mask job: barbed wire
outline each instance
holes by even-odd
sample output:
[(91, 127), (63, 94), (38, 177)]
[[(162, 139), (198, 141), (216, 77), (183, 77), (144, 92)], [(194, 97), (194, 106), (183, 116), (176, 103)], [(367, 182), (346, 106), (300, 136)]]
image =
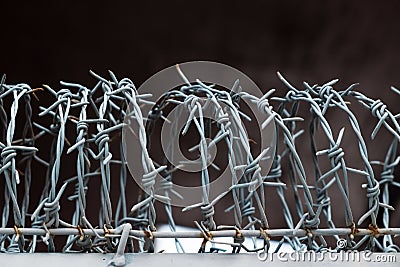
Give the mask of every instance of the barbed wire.
[[(59, 91), (48, 87), (32, 89), (26, 84), (6, 85), (4, 75), (0, 84), (0, 119), (1, 131), (0, 146), (1, 156), (0, 175), (5, 179), (4, 200), (0, 233), (0, 251), (5, 252), (36, 252), (38, 243), (43, 242), (50, 251), (58, 251), (55, 240), (59, 235), (68, 236), (61, 251), (117, 252), (112, 264), (122, 266), (125, 247), (131, 252), (154, 252), (154, 241), (159, 238), (174, 238), (177, 252), (186, 252), (179, 238), (199, 237), (204, 239), (198, 252), (207, 252), (206, 243), (212, 243), (211, 252), (219, 251), (218, 245), (230, 245), (234, 254), (242, 249), (249, 252), (269, 249), (271, 237), (280, 237), (277, 252), (285, 242), (295, 250), (365, 249), (396, 252), (400, 250), (393, 237), (400, 234), (400, 225), (390, 225), (391, 212), (394, 208), (390, 193), (400, 186), (400, 182), (394, 173), (400, 162), (398, 147), (400, 136), (399, 118), (379, 99), (372, 99), (357, 91), (356, 83), (342, 91), (334, 89), (337, 79), (319, 86), (304, 83), (304, 89), (298, 89), (278, 73), (279, 77), (288, 90), (285, 96), (273, 96), (276, 90), (271, 90), (261, 97), (257, 97), (242, 90), (238, 79), (228, 91), (198, 80), (190, 82), (178, 66), (184, 85), (164, 93), (156, 103), (146, 100), (150, 95), (139, 93), (132, 81), (126, 78), (120, 80), (110, 71), (108, 79), (91, 72), (97, 83), (92, 89), (76, 83), (61, 82)], [(174, 188), (175, 172), (187, 164), (198, 164), (200, 168), (202, 199), (197, 203), (184, 207), (182, 213), (197, 208), (202, 216), (193, 225), (198, 229), (187, 232), (177, 232), (171, 196), (183, 197)], [(184, 161), (174, 164), (175, 142), (168, 142), (162, 162), (156, 162), (150, 155), (151, 137), (159, 123), (170, 123), (170, 136), (178, 138), (193, 128), (200, 138), (198, 144), (188, 150), (198, 153), (198, 159), (192, 162)], [(352, 98), (379, 120), (371, 135), (372, 140), (383, 126), (393, 138), (384, 158), (371, 160), (357, 117), (350, 107)], [(134, 126), (132, 133), (140, 144), (141, 189), (136, 193), (137, 203), (128, 203), (127, 198), (129, 173), (126, 156), (123, 152), (124, 142), (120, 135), (124, 126)], [(245, 121), (251, 121), (251, 114), (246, 114), (240, 101), (252, 104), (267, 118), (261, 125), (261, 130), (272, 125), (278, 141), (276, 148), (264, 147), (257, 155), (251, 148), (251, 139), (245, 126)], [(211, 179), (209, 167), (221, 170), (213, 161), (211, 153), (219, 142), (226, 144), (227, 168), (232, 177), (231, 186), (212, 199), (210, 193)], [(362, 166), (349, 166), (342, 142), (345, 138), (345, 127), (335, 134), (336, 124), (325, 115), (329, 109), (341, 110), (348, 119), (357, 144)], [(367, 209), (360, 218), (356, 218), (350, 199), (355, 196), (349, 183), (354, 175), (363, 177)], [(88, 217), (88, 193), (92, 177), (100, 177), (100, 209), (97, 223)], [(40, 107), (39, 117), (51, 117), (51, 123), (47, 126), (35, 121), (31, 98), (39, 90), (48, 92), (55, 102), (46, 108)], [(36, 173), (32, 171), (32, 165), (37, 163), (45, 167), (47, 171), (41, 196), (38, 203), (31, 203), (30, 192)], [(277, 193), (286, 228), (274, 228), (269, 219), (273, 216), (267, 208), (269, 190)], [(233, 204), (224, 211), (232, 213), (234, 225), (217, 225), (215, 206), (228, 195)], [(345, 227), (338, 227), (332, 213), (336, 209), (331, 197), (333, 184), (337, 187), (344, 204)], [(162, 200), (171, 232), (157, 232), (156, 199)], [(312, 157), (307, 159), (297, 147), (298, 140), (308, 131)], [(68, 154), (76, 166), (74, 177), (63, 177), (63, 159)], [(62, 204), (65, 198), (75, 203), (71, 219), (61, 218)], [(38, 154), (42, 148), (37, 144), (43, 138), (51, 138), (50, 154), (43, 160)], [(346, 248), (331, 248), (326, 238), (332, 236), (337, 240), (346, 237)], [(175, 107), (179, 118), (188, 114), (182, 130), (177, 119), (171, 120), (165, 116)], [(263, 176), (261, 165), (262, 160), (272, 160), (271, 172)], [(316, 132), (322, 133), (329, 145), (320, 150)], [(114, 204), (110, 185), (119, 186), (119, 195)], [(299, 113), (300, 102), (309, 107), (309, 114)], [(19, 105), (25, 103), (25, 114), (21, 124)], [(248, 237), (253, 239), (253, 248), (245, 247), (244, 240)], [(150, 114), (142, 114), (142, 105), (151, 105)], [(233, 237), (233, 242), (221, 242), (215, 237)], [(322, 172), (322, 160), (330, 164), (330, 169)], [(257, 247), (256, 238), (264, 239), (263, 247)], [(23, 127), (22, 135), (15, 138), (19, 125)], [(312, 174), (306, 171), (308, 163), (313, 163)], [(295, 200), (294, 209), (288, 202), (289, 197)], [(302, 127), (304, 120), (309, 121), (309, 128)], [(214, 125), (218, 131), (213, 135), (210, 129)], [(11, 104), (8, 113), (5, 104), (8, 100)], [(75, 126), (75, 135), (67, 130)], [(75, 140), (74, 144), (68, 143), (72, 136)], [(64, 192), (73, 192), (68, 197), (64, 196)], [(391, 87), (395, 93), (400, 94), (398, 89)], [(275, 109), (270, 101), (278, 103)], [(284, 161), (288, 169), (281, 168)], [(22, 202), (17, 195), (23, 193)], [(378, 219), (382, 216), (382, 228)], [(163, 177), (158, 184), (157, 176)], [(211, 113), (214, 123), (208, 118)], [(111, 165), (119, 166), (117, 171)]]

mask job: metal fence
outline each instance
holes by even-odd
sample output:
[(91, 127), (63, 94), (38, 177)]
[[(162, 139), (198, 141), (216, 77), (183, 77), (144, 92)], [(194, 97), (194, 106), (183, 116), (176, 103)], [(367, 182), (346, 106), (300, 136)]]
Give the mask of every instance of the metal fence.
[[(399, 165), (400, 155), (397, 147), (400, 140), (399, 114), (394, 114), (380, 99), (372, 99), (358, 91), (355, 84), (344, 90), (335, 90), (336, 79), (322, 85), (305, 84), (303, 89), (296, 88), (278, 74), (288, 90), (285, 96), (276, 96), (273, 89), (260, 98), (241, 90), (240, 81), (232, 81), (234, 85), (229, 91), (199, 81), (189, 82), (178, 67), (184, 85), (163, 94), (161, 99), (155, 103), (148, 100), (149, 95), (139, 93), (130, 79), (119, 79), (111, 71), (107, 79), (91, 72), (97, 83), (93, 88), (73, 83), (60, 82), (60, 89), (56, 90), (49, 87), (33, 88), (26, 84), (8, 85), (3, 75), (0, 88), (0, 140), (1, 162), (0, 176), (4, 181), (4, 200), (0, 232), (0, 252), (36, 252), (38, 244), (45, 244), (49, 252), (115, 252), (114, 264), (123, 261), (123, 252), (154, 252), (154, 242), (160, 238), (175, 238), (177, 252), (185, 252), (178, 239), (195, 237), (204, 239), (198, 252), (218, 252), (218, 237), (232, 237), (232, 242), (226, 243), (232, 247), (232, 254), (241, 251), (268, 251), (270, 239), (279, 237), (278, 251), (282, 243), (289, 244), (295, 251), (310, 250), (371, 250), (387, 252), (400, 252), (393, 236), (400, 235), (400, 224), (390, 226), (390, 216), (398, 212), (394, 210), (390, 194), (399, 190), (400, 180), (394, 174)], [(177, 167), (169, 163), (167, 157), (158, 163), (149, 155), (151, 135), (158, 123), (169, 123), (172, 137), (186, 133), (191, 126), (200, 137), (200, 142), (190, 151), (198, 151), (199, 157), (202, 197), (195, 203), (184, 207), (182, 212), (198, 208), (201, 215), (195, 223), (196, 231), (176, 232), (176, 215), (172, 211), (171, 196), (180, 197), (173, 189), (174, 173)], [(277, 143), (275, 148), (267, 147), (255, 155), (244, 122), (251, 119), (242, 107), (244, 101), (253, 104), (268, 117), (262, 124), (262, 129), (272, 125)], [(124, 140), (120, 135), (124, 127), (136, 126), (129, 131), (139, 142), (140, 167), (142, 188), (135, 193), (137, 203), (126, 203), (127, 180), (131, 178), (123, 151)], [(379, 121), (371, 135), (372, 139), (381, 131), (387, 131), (393, 139), (384, 158), (371, 157), (361, 131), (363, 127), (352, 109), (358, 104)], [(211, 149), (220, 141), (226, 145), (227, 166), (232, 178), (231, 187), (214, 198), (210, 199), (210, 168), (218, 168), (207, 159)], [(335, 118), (328, 118), (327, 113), (330, 109), (340, 110), (348, 120), (358, 149), (350, 152), (361, 157), (360, 166), (349, 166), (342, 143), (345, 130), (334, 133)], [(265, 190), (275, 190), (280, 202), (275, 204), (284, 215), (286, 227), (275, 228), (268, 220), (272, 215), (265, 206), (269, 200)], [(100, 181), (98, 221), (88, 219), (88, 193), (95, 178)], [(229, 197), (233, 203), (224, 216), (232, 216), (234, 223), (228, 226), (216, 224), (214, 207), (225, 197)], [(336, 207), (331, 198), (332, 186), (338, 188), (343, 203), (345, 227), (338, 227), (331, 214)], [(34, 203), (30, 200), (32, 183), (37, 183), (36, 170), (31, 168), (35, 163), (42, 166), (46, 172), (40, 200)], [(183, 130), (166, 117), (168, 110), (179, 105), (188, 112)], [(70, 154), (76, 167), (74, 177), (62, 178), (63, 156)], [(355, 218), (350, 199), (354, 197), (366, 200), (368, 208), (360, 218)], [(304, 157), (297, 147), (296, 140), (307, 131), (312, 157)], [(171, 232), (156, 232), (156, 214), (166, 212)], [(39, 91), (43, 91), (39, 103), (43, 102), (42, 95), (47, 94), (53, 101), (46, 107), (39, 106), (40, 113), (36, 115), (32, 106)], [(66, 199), (74, 203), (72, 218), (64, 218), (59, 214)], [(349, 186), (349, 179), (363, 179), (363, 187), (354, 194)], [(246, 247), (243, 242), (247, 238), (264, 240), (264, 246)], [(265, 159), (273, 164), (268, 174), (262, 175), (260, 164)], [(327, 140), (326, 147), (317, 148), (316, 131)], [(50, 152), (46, 157), (39, 157), (40, 140), (45, 140), (43, 149)], [(212, 111), (215, 122), (208, 121), (202, 112), (207, 109)], [(110, 185), (119, 188), (117, 199), (111, 196)], [(338, 245), (333, 247), (325, 240), (328, 236), (338, 240)], [(299, 105), (307, 106), (308, 114), (298, 115)], [(142, 114), (142, 105), (152, 105), (150, 114)], [(162, 200), (164, 209), (158, 211), (155, 207), (156, 199)], [(218, 132), (212, 137), (208, 129), (211, 122)], [(175, 154), (172, 141), (164, 155)], [(63, 246), (56, 246), (59, 236), (67, 237)], [(295, 201), (294, 210), (289, 206), (288, 194)], [(299, 122), (307, 120), (309, 127), (301, 129)], [(329, 169), (324, 170), (320, 167), (323, 160), (329, 164)], [(393, 97), (399, 97), (400, 91), (392, 87)], [(39, 118), (45, 118), (46, 125), (39, 124)], [(212, 243), (212, 249), (206, 250), (206, 243)], [(67, 196), (65, 192), (72, 188), (74, 193)], [(156, 175), (162, 176), (161, 182), (156, 181)], [(314, 167), (307, 171), (306, 166)]]

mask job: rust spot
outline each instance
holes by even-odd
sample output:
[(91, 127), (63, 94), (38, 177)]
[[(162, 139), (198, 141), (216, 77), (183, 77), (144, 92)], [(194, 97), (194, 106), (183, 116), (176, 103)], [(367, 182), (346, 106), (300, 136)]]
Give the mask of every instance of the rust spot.
[(378, 226), (370, 224), (368, 227), (368, 228), (371, 232), (371, 236), (372, 235), (375, 237), (379, 237), (380, 235)]
[(78, 226), (77, 224), (77, 228), (80, 236), (79, 239), (79, 240), (83, 240), (84, 234), (82, 229), (79, 224)]
[(110, 230), (108, 229), (106, 224), (104, 224), (103, 229), (105, 233), (105, 235), (106, 235), (110, 234)]
[(307, 227), (303, 229), (306, 231), (306, 236), (310, 238), (313, 236), (312, 229)]
[(271, 238), (270, 234), (267, 233), (268, 228), (261, 227), (260, 230), (261, 234), (260, 232), (260, 237), (265, 239), (266, 240), (270, 240)]
[(151, 238), (152, 235), (151, 234), (149, 231), (143, 230), (143, 234), (144, 233), (146, 238)]
[(145, 238), (148, 239), (153, 240), (154, 238), (153, 232), (149, 230), (143, 230), (144, 235), (145, 233)]
[(356, 227), (354, 221), (350, 227), (351, 231), (350, 235), (349, 235), (351, 239), (354, 239), (354, 236), (361, 231)]
[(21, 230), (17, 227), (19, 226), (14, 225), (14, 228), (16, 235), (19, 235), (17, 236), (21, 235)]
[(207, 239), (208, 240), (212, 240), (213, 237), (211, 233), (207, 231), (206, 233)]

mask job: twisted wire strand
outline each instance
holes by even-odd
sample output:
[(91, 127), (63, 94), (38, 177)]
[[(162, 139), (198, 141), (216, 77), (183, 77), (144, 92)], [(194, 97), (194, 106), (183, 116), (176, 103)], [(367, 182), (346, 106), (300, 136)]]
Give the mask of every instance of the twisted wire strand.
[[(395, 137), (389, 147), (387, 154), (383, 163), (383, 170), (381, 173), (379, 184), (384, 187), (381, 196), (382, 200), (382, 204), (387, 207), (383, 211), (383, 226), (388, 229), (390, 219), (389, 210), (394, 210), (390, 205), (390, 197), (389, 192), (390, 186), (394, 186), (400, 189), (400, 183), (394, 180), (394, 168), (399, 165), (400, 159), (400, 155), (397, 155), (398, 140)], [(400, 252), (400, 248), (394, 243), (392, 237), (389, 235), (383, 237), (382, 243), (384, 252)]]
[[(13, 210), (14, 225), (18, 227), (23, 226), (24, 222), (23, 223), (25, 213), (23, 212), (19, 206), (17, 195), (17, 186), (20, 182), (19, 172), (16, 167), (16, 161), (17, 151), (35, 151), (38, 149), (31, 147), (14, 145), (14, 142), (13, 142), (16, 124), (16, 119), (19, 107), (19, 101), (31, 88), (25, 84), (19, 84), (14, 86), (5, 86), (7, 91), (2, 94), (1, 98), (8, 94), (13, 94), (13, 102), (11, 106), (10, 120), (7, 128), (5, 145), (2, 144), (1, 159), (2, 157), (2, 166), (0, 169), (0, 174), (4, 175), (6, 184), (5, 195), (5, 203), (2, 216), (2, 227), (6, 227), (9, 217), (9, 204), (11, 199)], [(9, 246), (7, 249), (8, 252), (17, 251), (23, 252), (24, 238), (17, 238), (14, 236), (11, 241)], [(1, 249), (4, 250), (3, 243)]]

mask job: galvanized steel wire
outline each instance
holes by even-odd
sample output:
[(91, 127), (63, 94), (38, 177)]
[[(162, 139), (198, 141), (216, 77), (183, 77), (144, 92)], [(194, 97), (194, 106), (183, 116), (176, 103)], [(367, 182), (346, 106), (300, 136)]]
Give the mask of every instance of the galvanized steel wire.
[[(368, 249), (389, 252), (400, 252), (393, 236), (400, 234), (400, 225), (390, 225), (390, 217), (395, 211), (391, 204), (390, 192), (400, 189), (400, 180), (394, 173), (400, 162), (398, 147), (400, 140), (399, 114), (394, 114), (380, 99), (372, 99), (359, 92), (355, 83), (344, 90), (335, 89), (337, 79), (314, 87), (305, 82), (303, 89), (296, 88), (278, 73), (279, 77), (288, 90), (284, 96), (275, 96), (275, 90), (268, 91), (261, 99), (240, 89), (240, 81), (236, 81), (229, 92), (198, 81), (190, 83), (181, 70), (177, 68), (185, 85), (163, 94), (161, 102), (154, 103), (147, 100), (148, 95), (139, 93), (131, 80), (126, 78), (119, 80), (111, 71), (107, 79), (91, 72), (96, 82), (93, 88), (74, 83), (61, 82), (59, 91), (48, 87), (33, 89), (27, 84), (8, 85), (3, 75), (0, 87), (0, 150), (1, 154), (0, 177), (5, 180), (4, 199), (0, 232), (0, 252), (35, 252), (38, 242), (44, 242), (50, 251), (116, 252), (115, 265), (119, 264), (126, 245), (129, 252), (154, 252), (154, 241), (158, 238), (175, 238), (177, 252), (185, 252), (178, 238), (199, 237), (205, 239), (199, 252), (206, 252), (205, 243), (212, 242), (214, 250), (221, 243), (214, 237), (227, 236), (234, 238), (231, 243), (222, 243), (232, 246), (232, 252), (268, 250), (270, 237), (280, 237), (280, 245), (286, 242), (296, 251), (308, 249), (318, 251), (331, 249), (324, 237), (332, 236), (337, 240), (344, 236), (347, 240), (346, 249)], [(150, 139), (155, 124), (164, 119), (163, 108), (181, 104), (190, 113), (182, 133), (186, 133), (192, 124), (201, 138), (199, 144), (190, 150), (198, 150), (201, 169), (202, 198), (200, 202), (184, 208), (183, 212), (198, 208), (203, 216), (193, 225), (199, 229), (191, 232), (176, 232), (176, 222), (169, 199), (170, 194), (177, 194), (172, 188), (174, 168), (166, 159), (158, 165), (149, 155)], [(242, 121), (251, 118), (241, 110), (240, 99), (248, 100), (269, 117), (262, 126), (275, 122), (278, 143), (271, 170), (267, 176), (261, 176), (259, 161), (265, 157), (268, 148), (256, 155), (251, 151), (249, 138)], [(113, 136), (121, 132), (126, 116), (131, 117), (138, 125), (137, 137), (141, 148), (143, 190), (136, 192), (138, 201), (129, 207), (126, 199), (128, 172), (120, 138), (112, 141)], [(210, 182), (208, 151), (218, 142), (225, 142), (227, 147), (228, 167), (232, 174), (232, 186), (213, 200), (209, 198)], [(383, 159), (371, 157), (359, 122), (349, 103), (358, 103), (379, 121), (371, 135), (372, 140), (383, 127), (394, 137)], [(350, 198), (365, 196), (353, 193), (348, 181), (355, 175), (362, 177), (368, 208), (360, 218), (355, 218)], [(40, 107), (39, 116), (47, 116), (52, 122), (48, 125), (42, 125), (32, 120), (33, 112), (30, 100), (38, 90), (45, 90), (55, 102), (47, 107)], [(100, 207), (98, 221), (89, 221), (86, 214), (89, 208), (87, 199), (92, 177), (100, 177)], [(48, 170), (39, 203), (30, 203), (30, 192), (35, 174), (31, 166), (35, 160)], [(280, 202), (280, 208), (287, 227), (277, 229), (267, 219), (273, 216), (266, 207), (268, 200), (267, 188), (275, 190)], [(342, 144), (346, 131), (353, 131), (362, 165), (357, 167), (348, 166)], [(234, 225), (217, 225), (215, 218), (215, 206), (225, 195), (230, 195), (234, 203), (225, 211), (234, 218)], [(330, 194), (333, 185), (337, 187), (344, 204), (345, 227), (337, 227), (331, 211), (336, 209)], [(312, 158), (306, 159), (296, 145), (296, 141), (305, 131), (298, 123), (308, 119)], [(171, 232), (156, 232), (157, 212), (155, 206), (156, 198), (162, 198)], [(212, 109), (216, 115), (216, 123), (219, 131), (210, 143), (206, 143), (207, 121), (202, 117), (205, 107)], [(76, 150), (76, 176), (60, 180), (64, 155), (72, 153)], [(333, 129), (335, 122), (326, 116), (329, 109), (341, 110), (349, 120), (350, 129), (343, 128), (336, 134)], [(44, 138), (51, 140), (50, 154), (44, 160), (38, 156), (36, 142)], [(60, 217), (61, 201), (66, 198), (75, 203), (72, 219)], [(246, 237), (264, 239), (264, 247), (244, 247), (243, 242)], [(112, 208), (111, 184), (119, 186), (120, 192), (115, 212)], [(320, 128), (329, 145), (319, 150), (315, 134)], [(303, 119), (298, 112), (299, 104), (308, 106), (310, 112)], [(56, 247), (55, 240), (59, 235), (68, 236), (62, 248)], [(171, 136), (178, 136), (181, 130), (172, 120)], [(288, 194), (293, 194), (295, 201), (295, 215), (288, 202)], [(142, 114), (141, 105), (152, 105), (151, 114)], [(319, 164), (325, 159), (331, 168), (323, 173)], [(14, 138), (17, 124), (24, 127), (19, 139)], [(305, 162), (312, 162), (314, 175), (308, 175)], [(155, 187), (157, 173), (164, 178), (159, 188)], [(164, 152), (174, 158), (172, 142)], [(75, 134), (67, 133), (71, 123), (75, 125)], [(111, 146), (118, 147), (120, 154), (112, 155)], [(16, 120), (25, 107), (24, 121)], [(73, 188), (73, 194), (65, 196), (66, 188)], [(399, 97), (400, 91), (393, 87), (394, 97)], [(283, 172), (282, 161), (288, 166), (288, 173)], [(113, 172), (112, 164), (118, 165), (119, 173)], [(254, 185), (260, 181), (262, 185), (253, 191)], [(4, 102), (12, 103), (7, 112)], [(243, 171), (240, 177), (235, 176), (239, 168)], [(375, 165), (381, 166), (381, 172), (376, 171)], [(328, 228), (321, 227), (321, 221), (325, 222)], [(368, 228), (359, 227), (367, 222)], [(17, 196), (24, 191), (22, 199)], [(382, 226), (378, 219), (382, 215)]]

